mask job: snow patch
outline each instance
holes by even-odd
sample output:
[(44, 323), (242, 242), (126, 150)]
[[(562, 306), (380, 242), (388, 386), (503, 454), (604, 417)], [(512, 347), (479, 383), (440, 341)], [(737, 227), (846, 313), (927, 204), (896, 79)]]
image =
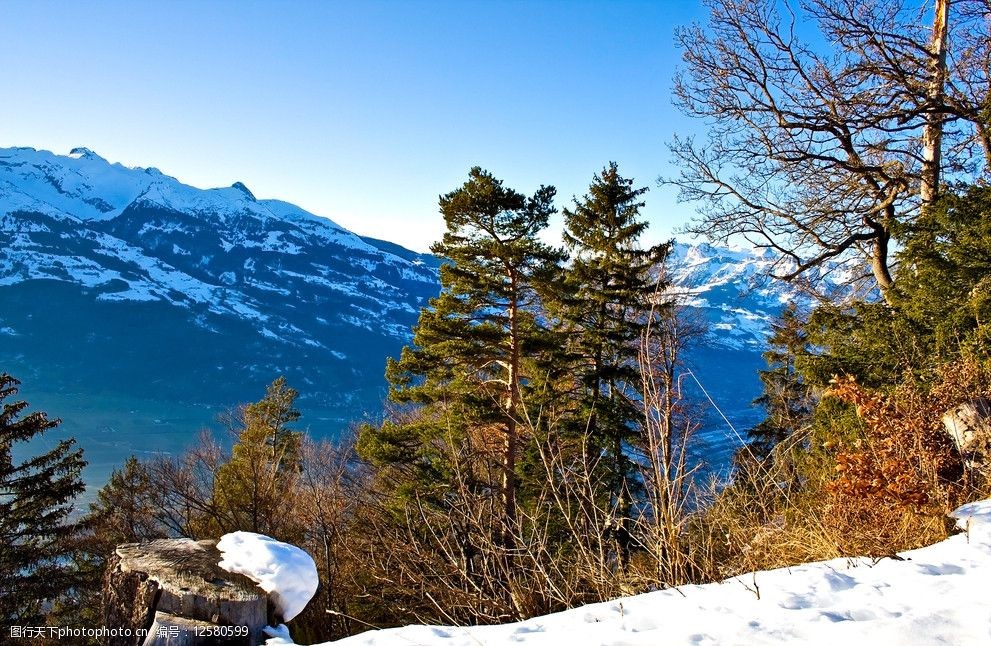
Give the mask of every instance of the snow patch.
[(217, 545), (223, 557), (218, 566), (230, 572), (242, 574), (250, 578), (269, 594), (276, 607), (278, 613), (284, 620), (289, 621), (301, 612), (317, 590), (318, 575), (314, 561), (306, 552), (295, 546), (277, 541), (267, 536), (249, 532), (239, 531), (222, 536)]

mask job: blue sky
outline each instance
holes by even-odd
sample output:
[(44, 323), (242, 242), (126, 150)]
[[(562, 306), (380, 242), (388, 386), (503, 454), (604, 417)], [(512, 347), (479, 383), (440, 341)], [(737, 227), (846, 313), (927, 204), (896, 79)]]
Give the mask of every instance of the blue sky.
[(424, 250), (444, 232), (436, 197), (461, 185), (473, 164), (486, 168), (518, 190), (531, 194), (541, 183), (557, 185), (559, 208), (584, 192), (593, 174), (614, 159), (623, 174), (651, 187), (645, 212), (653, 227), (648, 242), (664, 239), (693, 212), (691, 205), (677, 204), (674, 189), (655, 187), (657, 175), (671, 172), (666, 144), (673, 134), (699, 127), (676, 112), (669, 99), (672, 77), (680, 56), (674, 45), (673, 29), (703, 15), (698, 1), (528, 1), (244, 2), (33, 2), (5, 0), (0, 25), (0, 52), (4, 65), (0, 121), (0, 146), (31, 146), (61, 153), (85, 145), (108, 159), (129, 165), (155, 166), (189, 184), (205, 188), (243, 181), (258, 197), (287, 199), (356, 231)]

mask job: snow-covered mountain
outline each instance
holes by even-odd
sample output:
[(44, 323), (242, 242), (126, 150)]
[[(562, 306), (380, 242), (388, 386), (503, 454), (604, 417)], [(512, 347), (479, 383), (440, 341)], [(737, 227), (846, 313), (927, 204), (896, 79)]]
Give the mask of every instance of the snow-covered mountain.
[(94, 480), (131, 451), (175, 449), (177, 440), (185, 443), (223, 407), (260, 398), (266, 384), (280, 374), (302, 393), (300, 405), (316, 434), (336, 433), (366, 411), (378, 409), (384, 393), (384, 360), (406, 344), (421, 307), (438, 292), (437, 259), (371, 239), (363, 239), (335, 224), (286, 202), (256, 199), (244, 184), (209, 190), (193, 188), (152, 168), (127, 168), (80, 147), (67, 156), (26, 148), (0, 149), (0, 368), (24, 381), (22, 393), (34, 406), (63, 417), (67, 431), (79, 436), (97, 465)]
[[(0, 149), (0, 367), (24, 381), (22, 394), (36, 406), (64, 417), (67, 431), (84, 438), (89, 457), (97, 462), (95, 481), (130, 452), (175, 449), (177, 440), (186, 441), (222, 407), (259, 398), (268, 382), (281, 373), (302, 393), (301, 407), (314, 435), (336, 435), (350, 421), (382, 409), (384, 360), (406, 344), (421, 307), (438, 292), (437, 259), (387, 242), (359, 237), (329, 220), (282, 201), (256, 198), (244, 184), (208, 190), (193, 188), (153, 168), (127, 168), (80, 147), (67, 156), (26, 148)], [(756, 252), (678, 244), (672, 258), (673, 277), (692, 310), (709, 322), (708, 336), (689, 351), (693, 375), (742, 432), (760, 417), (749, 405), (760, 389), (755, 374), (770, 321), (794, 295), (777, 283), (753, 284), (770, 265), (770, 258)], [(722, 461), (739, 441), (721, 418), (710, 409), (700, 449)]]
[(717, 247), (704, 243), (695, 245), (676, 244), (669, 260), (672, 291), (687, 306), (704, 314), (708, 328), (706, 336), (707, 341), (722, 348), (763, 351), (770, 328), (770, 323), (789, 302), (798, 300), (804, 304), (806, 300), (798, 291), (767, 277), (774, 261), (771, 252)]
[[(193, 324), (209, 328), (211, 315), (237, 318), (247, 322), (265, 337), (290, 345), (302, 345), (333, 351), (321, 329), (334, 321), (399, 339), (406, 338), (410, 316), (415, 316), (424, 296), (433, 292), (437, 277), (431, 267), (386, 253), (332, 222), (280, 200), (257, 200), (241, 182), (227, 188), (202, 190), (187, 186), (153, 168), (133, 169), (110, 163), (87, 149), (77, 147), (67, 158), (24, 148), (0, 151), (0, 212), (4, 249), (0, 262), (0, 285), (13, 285), (30, 280), (53, 279), (96, 291), (96, 301), (162, 302), (197, 314)], [(300, 305), (315, 305), (312, 319), (298, 315)]]
[(808, 299), (795, 288), (767, 276), (774, 261), (770, 253), (747, 249), (734, 249), (703, 244), (688, 245), (677, 243), (668, 260), (669, 296), (682, 305), (687, 325), (683, 329), (694, 327), (702, 333), (689, 333), (688, 345), (684, 354), (689, 373), (684, 381), (692, 399), (699, 403), (693, 412), (699, 427), (692, 446), (697, 456), (718, 472), (730, 465), (733, 453), (746, 441), (746, 431), (762, 420), (763, 412), (752, 405), (762, 388), (756, 371), (767, 366), (762, 355), (771, 331), (771, 324), (789, 302), (796, 302), (805, 307), (810, 305)]

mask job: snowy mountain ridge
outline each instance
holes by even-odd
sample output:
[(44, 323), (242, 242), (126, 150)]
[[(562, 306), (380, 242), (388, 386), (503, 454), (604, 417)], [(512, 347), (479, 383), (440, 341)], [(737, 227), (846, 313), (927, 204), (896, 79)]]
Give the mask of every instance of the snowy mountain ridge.
[(790, 301), (803, 300), (797, 292), (778, 282), (771, 283), (766, 276), (773, 262), (769, 254), (753, 250), (736, 250), (716, 247), (703, 243), (695, 245), (676, 244), (668, 262), (671, 269), (672, 293), (686, 306), (705, 314), (708, 325), (707, 339), (711, 342), (728, 348), (763, 350), (770, 331), (770, 323)]
[[(676, 242), (668, 263), (672, 287), (669, 292), (682, 304), (704, 314), (708, 327), (707, 340), (719, 346), (741, 350), (763, 351), (773, 321), (789, 303), (796, 303), (801, 311), (808, 312), (814, 307), (815, 299), (798, 285), (771, 278), (782, 269), (772, 250), (719, 247), (704, 243), (689, 245)], [(836, 295), (848, 295), (853, 292), (846, 286), (853, 272), (853, 262), (847, 261), (843, 263), (828, 262), (820, 269), (810, 273), (819, 278), (818, 286)]]
[[(267, 305), (267, 295), (330, 291), (362, 298), (340, 319), (368, 329), (384, 328), (392, 337), (407, 338), (407, 320), (437, 281), (434, 269), (381, 251), (331, 221), (279, 200), (257, 200), (243, 184), (201, 191), (153, 169), (130, 168), (111, 163), (86, 148), (77, 148), (67, 157), (28, 148), (0, 149), (0, 221), (6, 244), (0, 256), (0, 286), (49, 278), (99, 290), (97, 300), (163, 301), (188, 309), (200, 306), (211, 313), (252, 320), (261, 334), (292, 344), (323, 345), (318, 335)], [(301, 267), (284, 267), (286, 256), (306, 257)], [(361, 272), (343, 271), (332, 262), (344, 258)], [(402, 312), (403, 324), (389, 322), (395, 312)]]

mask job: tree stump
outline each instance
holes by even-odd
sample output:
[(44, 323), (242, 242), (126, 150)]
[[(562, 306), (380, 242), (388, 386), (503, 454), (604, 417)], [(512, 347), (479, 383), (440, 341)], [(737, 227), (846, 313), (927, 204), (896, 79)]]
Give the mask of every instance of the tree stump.
[(107, 628), (131, 632), (107, 637), (104, 643), (110, 646), (165, 646), (221, 644), (253, 646), (264, 642), (262, 629), (268, 622), (268, 596), (253, 581), (242, 575), (228, 572), (217, 565), (222, 557), (214, 541), (194, 541), (190, 539), (167, 539), (143, 543), (124, 544), (118, 547), (108, 566), (104, 581), (104, 624)]

